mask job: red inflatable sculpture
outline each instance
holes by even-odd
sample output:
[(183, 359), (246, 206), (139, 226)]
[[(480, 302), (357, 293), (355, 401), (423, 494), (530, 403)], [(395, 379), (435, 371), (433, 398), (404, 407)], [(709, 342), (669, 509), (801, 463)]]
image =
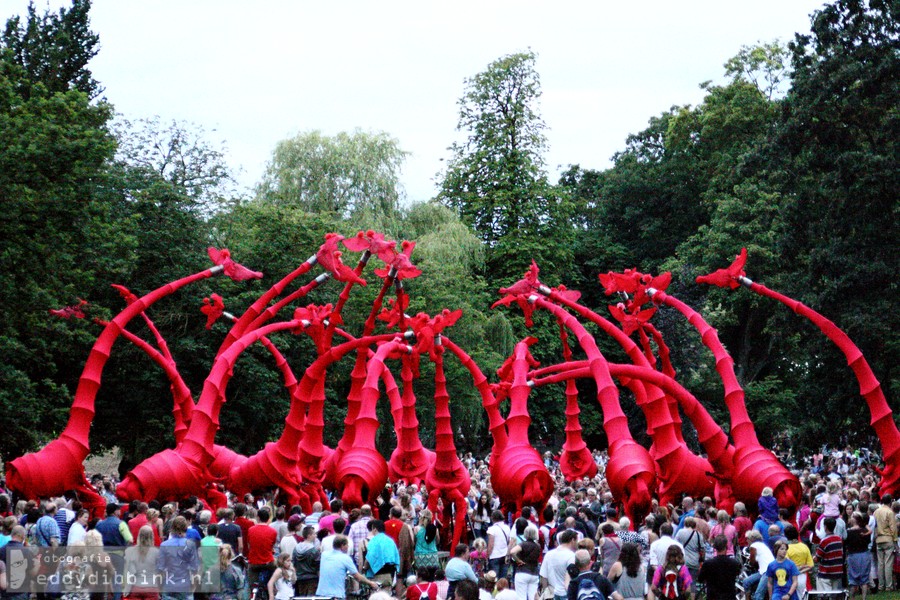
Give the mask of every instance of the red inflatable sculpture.
[(774, 299), (785, 305), (797, 314), (808, 319), (834, 343), (844, 355), (859, 384), (860, 392), (867, 404), (871, 415), (871, 424), (882, 445), (885, 466), (881, 474), (879, 493), (889, 493), (893, 495), (900, 493), (900, 434), (885, 398), (879, 382), (859, 349), (846, 334), (831, 321), (807, 306), (799, 302), (752, 281), (745, 276), (744, 268), (747, 258), (747, 251), (745, 247), (728, 268), (719, 270), (709, 275), (697, 277), (697, 283), (714, 285), (728, 289), (735, 289), (741, 285), (762, 296)]
[(725, 386), (725, 401), (731, 420), (731, 432), (735, 448), (732, 488), (735, 498), (751, 506), (755, 505), (764, 487), (771, 487), (780, 507), (794, 509), (800, 504), (800, 482), (777, 459), (772, 452), (761, 446), (746, 410), (743, 390), (739, 384), (733, 370), (733, 361), (719, 340), (716, 332), (698, 313), (682, 302), (664, 292), (670, 278), (667, 273), (656, 279), (633, 270), (620, 274), (611, 273), (600, 277), (607, 293), (620, 292), (634, 294), (633, 310), (637, 310), (651, 299), (654, 304), (671, 306), (682, 313), (701, 335), (702, 343), (715, 355), (716, 369)]
[(159, 300), (190, 284), (223, 272), (239, 281), (250, 276), (246, 270), (226, 256), (216, 253), (214, 260), (221, 261), (214, 267), (165, 285), (132, 302), (107, 325), (93, 346), (79, 381), (68, 422), (60, 437), (37, 452), (28, 454), (8, 462), (6, 469), (9, 488), (25, 498), (57, 497), (67, 491), (75, 491), (98, 517), (106, 504), (86, 480), (82, 463), (90, 452), (89, 433), (94, 414), (94, 403), (104, 368), (114, 343), (129, 322)]
[[(625, 294), (625, 301), (608, 307), (621, 328), (580, 304), (578, 292), (541, 284), (535, 264), (523, 279), (502, 290), (499, 304), (520, 306), (530, 327), (534, 310), (544, 310), (558, 322), (563, 361), (541, 368), (530, 352), (536, 338), (521, 340), (498, 372), (499, 382), (491, 384), (474, 360), (443, 333), (461, 317), (460, 310), (408, 316), (409, 299), (402, 282), (421, 273), (410, 261), (415, 243), (396, 243), (368, 230), (348, 239), (329, 233), (318, 251), (253, 302), (238, 318), (224, 312), (224, 302), (216, 293), (203, 301), (208, 328), (223, 315), (232, 321), (196, 404), (160, 331), (146, 313), (154, 303), (193, 282), (222, 273), (238, 281), (262, 276), (233, 261), (228, 250), (208, 249), (215, 267), (163, 286), (140, 298), (117, 285), (128, 306), (102, 328), (79, 381), (68, 424), (61, 437), (40, 451), (9, 462), (6, 478), (14, 492), (34, 499), (74, 490), (95, 515), (101, 514), (106, 502), (89, 486), (81, 465), (89, 450), (88, 435), (102, 373), (117, 337), (127, 338), (166, 373), (172, 394), (175, 448), (161, 452), (136, 466), (117, 488), (122, 500), (172, 500), (195, 494), (217, 509), (225, 500), (222, 488), (237, 495), (275, 489), (277, 501), (299, 505), (307, 514), (333, 490), (347, 509), (374, 502), (387, 481), (425, 484), (429, 506), (448, 529), (446, 539), (455, 545), (464, 536), (470, 475), (457, 455), (444, 364), (448, 352), (457, 357), (472, 377), (486, 413), (493, 442), (490, 460), (491, 483), (505, 510), (516, 512), (529, 505), (541, 512), (553, 490), (553, 480), (530, 441), (529, 396), (535, 386), (565, 383), (565, 427), (560, 467), (568, 481), (595, 476), (598, 468), (583, 437), (576, 379), (587, 378), (595, 384), (610, 456), (605, 475), (611, 490), (635, 525), (648, 513), (654, 495), (662, 503), (675, 502), (682, 495), (715, 495), (717, 507), (730, 510), (736, 499), (754, 506), (764, 486), (772, 488), (780, 506), (794, 508), (799, 500), (799, 483), (757, 439), (730, 358), (713, 330), (696, 311), (665, 292), (670, 275), (654, 278), (633, 270), (599, 276), (607, 292)], [(273, 357), (292, 401), (279, 439), (248, 458), (214, 442), (234, 365), (248, 347), (260, 342)], [(845, 353), (869, 407), (873, 425), (883, 445), (886, 465), (880, 486), (882, 492), (900, 493), (900, 435), (877, 380), (856, 346), (833, 323), (802, 304), (748, 280), (744, 274), (745, 250), (732, 265), (697, 281), (734, 289), (740, 285), (783, 303), (818, 326)], [(713, 353), (724, 388), (734, 446), (696, 398), (677, 382), (665, 340), (650, 321), (660, 305), (676, 308), (700, 333), (704, 345)], [(337, 361), (354, 353), (343, 433), (334, 451), (323, 444), (327, 373)], [(374, 272), (383, 280), (358, 338), (343, 329), (342, 311), (373, 255), (386, 265)], [(422, 356), (434, 363), (435, 451), (424, 448), (420, 440), (415, 388)], [(281, 332), (310, 335), (318, 354), (299, 379), (271, 337)], [(613, 379), (630, 389), (645, 417), (652, 444), (648, 452), (633, 439)], [(375, 445), (379, 422), (375, 411), (384, 387), (398, 444), (387, 461)], [(600, 352), (597, 341), (578, 318), (595, 325), (619, 344), (633, 364), (610, 364)], [(297, 301), (331, 278), (344, 284), (335, 305), (293, 307)], [(681, 411), (693, 424), (708, 459), (689, 451), (681, 430)], [(88, 304), (82, 300), (77, 305), (49, 312), (65, 319), (84, 319)], [(140, 315), (156, 342), (156, 347), (125, 328)], [(326, 271), (288, 294), (287, 287), (317, 264)], [(340, 246), (361, 254), (355, 269), (343, 264)], [(388, 367), (390, 360), (399, 360), (400, 387)], [(383, 310), (384, 299), (393, 286), (397, 294)], [(293, 311), (290, 320), (274, 321), (283, 310)], [(509, 415), (501, 415), (500, 403), (509, 399)], [(387, 333), (375, 333), (379, 320), (386, 322)], [(573, 359), (575, 344), (587, 359)]]

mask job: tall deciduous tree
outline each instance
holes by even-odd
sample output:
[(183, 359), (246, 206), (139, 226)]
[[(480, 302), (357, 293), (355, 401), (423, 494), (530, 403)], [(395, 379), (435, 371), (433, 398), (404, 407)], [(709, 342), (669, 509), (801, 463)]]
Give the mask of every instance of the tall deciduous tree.
[(488, 247), (488, 267), (491, 274), (500, 278), (517, 277), (533, 256), (544, 268), (552, 271), (570, 262), (569, 202), (566, 196), (548, 184), (544, 170), (544, 154), (547, 149), (545, 125), (537, 109), (541, 93), (539, 76), (535, 68), (536, 55), (531, 51), (504, 56), (489, 64), (486, 70), (465, 81), (466, 91), (458, 103), (460, 110), (457, 129), (466, 132), (466, 142), (452, 144), (448, 168), (442, 175), (439, 200), (457, 211), (465, 223), (469, 224)]
[[(71, 14), (63, 9), (58, 17), (37, 19), (31, 6), (27, 39), (54, 47), (31, 51), (20, 48), (18, 18), (8, 22), (0, 51), (0, 198), (4, 199), (0, 223), (0, 303), (8, 317), (0, 320), (0, 411), (4, 416), (4, 435), (0, 443), (0, 452), (5, 456), (29, 450), (52, 434), (70, 400), (65, 384), (75, 381), (83, 356), (77, 352), (87, 340), (84, 333), (49, 316), (48, 309), (76, 303), (78, 296), (89, 298), (101, 280), (115, 279), (124, 270), (129, 240), (123, 236), (109, 205), (97, 195), (105, 166), (115, 150), (115, 143), (106, 126), (112, 110), (106, 103), (91, 103), (85, 90), (78, 89), (81, 78), (75, 74), (61, 75), (71, 65), (55, 51)], [(94, 35), (76, 27), (68, 41), (78, 47), (90, 47)], [(22, 61), (23, 56), (42, 55), (41, 69)]]
[(311, 212), (325, 212), (340, 217), (360, 217), (378, 215), (393, 215), (397, 210), (403, 193), (399, 180), (400, 172), (407, 153), (400, 149), (398, 141), (384, 132), (370, 133), (357, 130), (351, 133), (341, 132), (334, 136), (327, 136), (318, 131), (306, 132), (278, 143), (262, 180), (257, 189), (258, 199)]
[(90, 30), (89, 13), (91, 0), (73, 0), (71, 8), (61, 8), (55, 14), (47, 10), (39, 17), (33, 2), (29, 2), (27, 19), (24, 24), (19, 16), (12, 17), (7, 22), (0, 41), (0, 48), (8, 50), (11, 55), (9, 60), (24, 69), (25, 76), (19, 83), (21, 93), (27, 97), (33, 84), (41, 83), (51, 92), (63, 92), (72, 89), (80, 91), (93, 98), (102, 92), (98, 82), (94, 80), (87, 64), (98, 52), (99, 36)]

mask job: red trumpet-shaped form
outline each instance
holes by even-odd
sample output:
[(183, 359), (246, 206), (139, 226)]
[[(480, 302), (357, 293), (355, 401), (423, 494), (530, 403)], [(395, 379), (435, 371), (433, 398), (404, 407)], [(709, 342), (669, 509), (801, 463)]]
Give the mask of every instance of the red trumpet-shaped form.
[[(734, 504), (729, 484), (733, 468), (734, 449), (728, 441), (727, 436), (699, 402), (691, 396), (679, 397), (679, 403), (698, 432), (698, 438), (708, 457), (708, 463), (716, 473), (715, 495), (718, 505)], [(660, 467), (660, 472), (665, 478), (664, 489), (660, 492), (661, 496), (669, 495), (675, 497), (681, 493), (696, 495), (699, 490), (691, 489), (690, 482), (709, 470), (703, 460), (693, 455), (685, 455), (679, 450), (680, 458), (673, 458), (666, 471)], [(636, 366), (652, 367), (649, 361), (632, 339), (609, 321), (596, 313), (553, 292), (549, 297), (552, 301), (557, 302), (597, 325), (620, 345)], [(667, 395), (658, 387), (648, 383), (646, 395), (648, 403), (658, 402)], [(680, 422), (673, 419), (673, 430)]]
[(453, 532), (450, 547), (454, 548), (460, 542), (465, 531), (467, 511), (466, 498), (471, 486), (471, 479), (468, 471), (459, 459), (455, 445), (450, 410), (450, 398), (447, 390), (443, 362), (444, 346), (437, 346), (434, 351), (435, 374), (434, 378), (435, 384), (434, 400), (435, 404), (435, 459), (428, 469), (425, 479), (429, 495), (429, 510), (437, 511), (439, 497), (443, 500), (444, 513), (439, 520), (446, 523), (450, 521), (450, 510), (452, 504), (455, 508), (455, 518), (453, 522)]
[(9, 462), (6, 466), (8, 487), (23, 497), (32, 498), (59, 496), (69, 490), (74, 490), (83, 498), (82, 502), (89, 503), (95, 515), (101, 514), (104, 503), (91, 487), (84, 476), (83, 462), (89, 453), (89, 431), (95, 413), (94, 405), (104, 368), (108, 360), (114, 343), (129, 322), (159, 300), (192, 283), (212, 276), (222, 271), (223, 267), (217, 266), (162, 286), (133, 302), (108, 323), (92, 347), (78, 384), (68, 422), (61, 436), (36, 453), (30, 453)]
[(537, 340), (529, 338), (515, 345), (513, 355), (498, 372), (503, 380), (509, 383), (510, 411), (504, 423), (508, 436), (503, 448), (493, 457), (490, 465), (491, 481), (494, 490), (506, 504), (507, 508), (519, 511), (526, 505), (531, 506), (541, 513), (553, 490), (553, 482), (539, 454), (530, 444), (528, 434), (531, 419), (527, 409), (527, 401), (530, 391), (526, 378), (528, 367), (536, 364), (527, 348)]
[[(570, 482), (584, 477), (593, 478), (598, 473), (598, 466), (582, 437), (582, 429), (579, 418), (580, 410), (578, 402), (578, 392), (575, 379), (568, 379), (566, 383), (565, 393), (566, 401), (565, 415), (566, 413), (565, 439), (559, 459), (559, 465), (565, 479)], [(559, 324), (564, 360), (569, 363), (572, 359), (572, 352), (568, 342), (568, 335), (566, 327), (561, 323)]]
[(725, 387), (725, 401), (731, 420), (731, 433), (735, 444), (734, 469), (732, 488), (737, 499), (751, 506), (758, 500), (764, 487), (771, 487), (779, 506), (794, 510), (799, 504), (801, 489), (798, 479), (783, 466), (771, 451), (761, 446), (752, 423), (749, 418), (744, 401), (744, 392), (735, 375), (732, 359), (719, 340), (716, 330), (705, 321), (700, 314), (676, 298), (651, 288), (647, 290), (655, 303), (670, 306), (682, 313), (701, 335), (702, 342), (714, 355), (717, 371)]
[(831, 321), (813, 309), (797, 301), (746, 278), (743, 270), (747, 257), (747, 251), (744, 247), (733, 263), (728, 268), (719, 270), (710, 275), (698, 277), (697, 283), (707, 283), (730, 289), (734, 289), (742, 284), (755, 293), (781, 302), (797, 314), (811, 321), (827, 338), (833, 342), (844, 355), (859, 384), (860, 393), (866, 402), (870, 412), (872, 426), (882, 445), (885, 467), (881, 473), (879, 492), (897, 495), (900, 491), (900, 434), (886, 400), (880, 384), (860, 350), (846, 334)]
[(563, 323), (576, 337), (580, 346), (587, 355), (587, 363), (597, 388), (597, 400), (603, 411), (603, 426), (609, 442), (609, 461), (606, 468), (606, 475), (609, 486), (615, 498), (621, 500), (632, 523), (640, 523), (650, 510), (651, 492), (656, 488), (656, 471), (654, 463), (648, 452), (633, 439), (620, 405), (618, 392), (609, 373), (607, 362), (600, 352), (595, 341), (577, 319), (557, 305), (534, 294), (528, 298), (534, 306), (548, 311)]
[(210, 477), (209, 466), (213, 461), (213, 443), (219, 422), (218, 417), (225, 400), (225, 390), (233, 372), (234, 364), (246, 348), (272, 333), (285, 330), (299, 330), (303, 325), (298, 319), (268, 325), (248, 333), (237, 340), (216, 360), (205, 382), (186, 435), (175, 450), (166, 450), (145, 460), (128, 473), (120, 484), (123, 497), (171, 499), (201, 493)]
[(362, 388), (359, 414), (356, 420), (355, 434), (351, 447), (344, 453), (340, 462), (335, 465), (335, 488), (344, 503), (345, 507), (354, 508), (366, 503), (374, 504), (379, 493), (387, 481), (388, 475), (388, 464), (375, 447), (375, 438), (379, 424), (375, 409), (380, 394), (378, 382), (386, 368), (385, 361), (390, 358), (399, 358), (402, 354), (413, 352), (412, 347), (398, 340), (385, 343), (378, 348), (368, 365), (365, 382)]

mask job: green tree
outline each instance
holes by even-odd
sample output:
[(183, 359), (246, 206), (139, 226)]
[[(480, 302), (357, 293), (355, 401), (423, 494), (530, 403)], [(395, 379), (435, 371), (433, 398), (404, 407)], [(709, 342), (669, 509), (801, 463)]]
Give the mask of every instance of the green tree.
[[(900, 97), (900, 15), (895, 2), (851, 0), (839, 0), (814, 13), (810, 35), (797, 35), (791, 46), (793, 85), (785, 98), (783, 118), (771, 149), (760, 159), (787, 200), (784, 205), (785, 231), (778, 248), (787, 259), (785, 270), (792, 294), (831, 318), (860, 346), (878, 375), (890, 403), (896, 391), (896, 367), (900, 353), (897, 334), (900, 324), (892, 303), (900, 261), (897, 245), (900, 175), (897, 168), (900, 121), (896, 98)], [(820, 333), (804, 323), (797, 330), (808, 350), (806, 368), (802, 370), (801, 397), (820, 413), (824, 406), (837, 423), (860, 426), (853, 431), (868, 432), (855, 383), (842, 356)], [(810, 440), (815, 435), (810, 426), (805, 432)]]
[[(97, 192), (104, 179), (104, 169), (115, 149), (115, 143), (106, 126), (112, 110), (103, 102), (92, 104), (84, 91), (60, 85), (52, 70), (45, 73), (30, 73), (17, 60), (9, 34), (4, 39), (0, 55), (0, 194), (4, 208), (0, 221), (0, 272), (4, 274), (0, 295), (7, 317), (0, 324), (0, 411), (5, 415), (5, 435), (0, 445), (0, 452), (7, 456), (19, 454), (52, 437), (65, 416), (70, 400), (68, 387), (76, 381), (90, 336), (84, 327), (72, 326), (49, 315), (47, 310), (77, 303), (77, 297), (91, 298), (103, 282), (116, 278), (127, 269), (130, 240), (121, 234), (120, 224), (112, 217), (112, 207)], [(40, 39), (54, 40), (59, 23), (51, 19), (32, 21), (28, 27)], [(17, 29), (9, 23), (7, 33)]]
[(384, 132), (368, 133), (357, 130), (351, 133), (342, 132), (334, 136), (327, 136), (318, 131), (306, 132), (278, 143), (257, 190), (257, 199), (312, 212), (324, 212), (340, 217), (356, 218), (391, 217), (397, 212), (402, 193), (399, 177), (401, 168), (408, 153), (400, 149), (398, 141)]
[(210, 141), (207, 132), (199, 125), (174, 120), (164, 125), (158, 116), (133, 120), (118, 119), (113, 128), (118, 141), (117, 160), (129, 170), (129, 174), (136, 179), (132, 185), (139, 187), (149, 181), (164, 182), (178, 190), (191, 204), (183, 207), (191, 212), (198, 212), (208, 216), (224, 208), (228, 203), (237, 199), (236, 183), (226, 162), (224, 142), (218, 144)]
[(544, 154), (547, 148), (543, 122), (537, 110), (541, 92), (539, 76), (535, 68), (536, 55), (531, 51), (504, 56), (489, 64), (486, 70), (465, 81), (465, 93), (459, 101), (459, 118), (457, 129), (466, 132), (467, 140), (449, 147), (452, 154), (445, 172), (441, 174), (439, 201), (456, 210), (464, 222), (470, 225), (488, 247), (488, 272), (499, 281), (520, 276), (533, 256), (547, 271), (560, 271), (571, 263), (571, 229), (569, 222), (571, 207), (567, 196), (548, 183), (544, 171)]
[(42, 83), (51, 93), (63, 92), (73, 89), (87, 94), (89, 98), (95, 98), (102, 90), (86, 65), (98, 52), (99, 36), (90, 30), (89, 13), (91, 6), (91, 0), (72, 0), (71, 8), (62, 8), (55, 14), (47, 10), (42, 16), (38, 16), (33, 2), (29, 2), (27, 19), (24, 24), (19, 16), (14, 16), (8, 20), (0, 40), (0, 49), (10, 50), (10, 56), (6, 59), (22, 68), (25, 75), (18, 83), (22, 96), (29, 97), (33, 84)]

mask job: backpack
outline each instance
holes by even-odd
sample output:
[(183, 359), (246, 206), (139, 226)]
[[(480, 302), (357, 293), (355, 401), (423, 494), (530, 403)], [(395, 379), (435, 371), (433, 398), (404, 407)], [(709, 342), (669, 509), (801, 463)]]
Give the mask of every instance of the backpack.
[(557, 541), (558, 525), (548, 529), (546, 536), (547, 543), (546, 545), (549, 551), (556, 548), (558, 544)]
[(578, 586), (576, 596), (576, 600), (605, 600), (596, 584), (592, 573), (586, 573), (578, 576)]

